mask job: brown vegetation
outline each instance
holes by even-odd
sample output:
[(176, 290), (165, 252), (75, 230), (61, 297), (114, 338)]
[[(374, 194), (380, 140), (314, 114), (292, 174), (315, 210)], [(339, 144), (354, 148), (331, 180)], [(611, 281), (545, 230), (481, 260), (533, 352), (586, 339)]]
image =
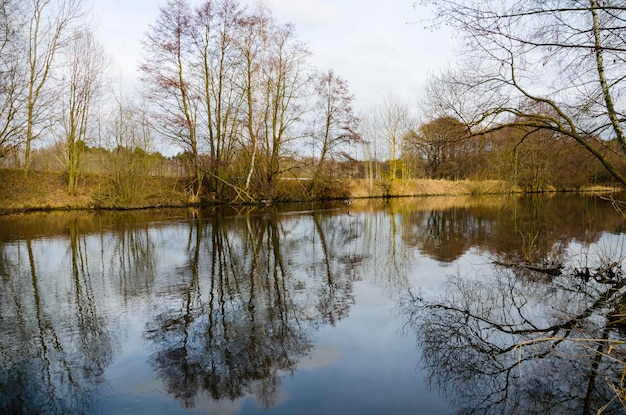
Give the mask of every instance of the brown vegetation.
[[(0, 214), (39, 210), (102, 209), (136, 209), (158, 207), (181, 207), (189, 205), (189, 184), (192, 180), (179, 177), (168, 177), (146, 176), (141, 178), (142, 189), (129, 197), (123, 189), (118, 189), (118, 184), (114, 175), (90, 174), (83, 176), (77, 192), (73, 196), (67, 193), (67, 178), (63, 172), (33, 172), (25, 179), (22, 171), (15, 169), (0, 169)], [(477, 181), (463, 180), (459, 181), (419, 179), (390, 182), (384, 181), (369, 181), (361, 179), (334, 180), (329, 183), (320, 199), (407, 197), (412, 196), (450, 196), (518, 193), (520, 191), (501, 181)], [(277, 200), (285, 202), (312, 200), (307, 191), (307, 182), (290, 180), (284, 182), (280, 189)], [(218, 200), (211, 194), (205, 194), (200, 204), (230, 203), (230, 200)], [(607, 191), (611, 188), (594, 188), (593, 191)]]
[[(308, 47), (298, 39), (293, 27), (275, 20), (265, 5), (251, 10), (233, 1), (206, 1), (195, 6), (184, 0), (167, 0), (145, 36), (141, 67), (144, 96), (108, 95), (101, 85), (104, 74), (99, 48), (78, 0), (62, 0), (58, 9), (48, 2), (33, 2), (39, 9), (0, 7), (0, 25), (5, 33), (17, 33), (0, 42), (0, 72), (8, 74), (0, 99), (0, 166), (34, 173), (34, 181), (10, 177), (5, 182), (3, 211), (78, 208), (127, 208), (215, 203), (258, 203), (339, 199), (349, 197), (379, 197), (561, 191), (626, 182), (626, 140), (610, 102), (611, 82), (604, 87), (605, 105), (593, 95), (577, 106), (550, 100), (563, 94), (537, 99), (518, 81), (515, 55), (508, 49), (497, 65), (473, 68), (477, 77), (482, 69), (501, 68), (472, 87), (472, 71), (462, 70), (460, 76), (432, 81), (418, 123), (413, 106), (393, 95), (381, 98), (379, 105), (357, 118), (352, 109), (354, 97), (342, 76), (312, 66)], [(74, 22), (71, 26), (47, 27), (41, 32), (42, 56), (21, 56), (40, 35), (21, 31), (42, 17), (48, 22)], [(574, 78), (564, 79), (563, 91), (581, 91), (580, 85), (592, 85), (576, 71)], [(464, 21), (453, 1), (436, 6)], [(31, 62), (30, 84), (18, 74)], [(56, 44), (61, 30), (72, 43)], [(167, 158), (159, 150), (179, 150), (179, 154)], [(582, 45), (582, 51), (597, 50), (603, 45)], [(588, 119), (567, 113), (585, 114), (593, 102)], [(517, 89), (518, 98), (509, 98), (510, 88)], [(66, 193), (57, 181), (65, 181)], [(608, 57), (616, 51), (607, 47)], [(46, 82), (55, 78), (64, 82)]]
[(67, 178), (64, 173), (54, 172), (32, 172), (25, 178), (20, 170), (0, 169), (0, 213), (7, 213), (32, 210), (85, 209), (122, 209), (167, 206), (183, 206), (187, 198), (185, 191), (185, 182), (179, 178), (146, 177), (144, 191), (135, 195), (132, 199), (121, 201), (115, 188), (114, 177), (105, 175), (86, 175), (81, 178), (81, 185), (73, 196), (67, 193)]

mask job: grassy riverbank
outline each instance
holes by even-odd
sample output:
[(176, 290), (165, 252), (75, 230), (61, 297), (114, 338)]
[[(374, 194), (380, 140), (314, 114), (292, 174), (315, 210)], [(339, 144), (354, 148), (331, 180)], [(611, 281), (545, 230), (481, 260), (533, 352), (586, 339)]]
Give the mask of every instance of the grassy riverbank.
[[(188, 195), (186, 191), (186, 180), (181, 178), (151, 177), (141, 178), (138, 189), (120, 189), (114, 177), (103, 175), (86, 175), (82, 179), (76, 195), (69, 195), (65, 175), (58, 172), (47, 173), (39, 172), (30, 172), (26, 178), (21, 170), (0, 169), (0, 214), (37, 210), (102, 209), (131, 209), (155, 207), (180, 207), (188, 205)], [(398, 181), (393, 183), (382, 181), (349, 180), (334, 184), (327, 189), (326, 198), (354, 198), (443, 195), (455, 196), (462, 195), (502, 194), (515, 192), (507, 183), (499, 181), (463, 181), (429, 180)], [(305, 199), (300, 185), (294, 184), (282, 186), (281, 198), (292, 201)], [(601, 188), (605, 191), (610, 189)]]
[(2, 169), (0, 173), (0, 214), (34, 210), (98, 209), (128, 209), (165, 206), (184, 206), (187, 199), (184, 180), (174, 178), (146, 177), (142, 179), (141, 191), (136, 192), (130, 197), (122, 197), (123, 192), (117, 189), (114, 178), (106, 175), (87, 175), (82, 178), (78, 190), (75, 195), (69, 195), (66, 177), (63, 173), (54, 172), (50, 173), (36, 172), (30, 172), (26, 178), (22, 171)]

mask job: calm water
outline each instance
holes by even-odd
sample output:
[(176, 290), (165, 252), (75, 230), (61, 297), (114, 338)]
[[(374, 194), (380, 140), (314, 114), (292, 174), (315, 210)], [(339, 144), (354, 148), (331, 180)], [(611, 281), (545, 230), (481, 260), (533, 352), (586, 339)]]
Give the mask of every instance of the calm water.
[(606, 413), (624, 413), (612, 388), (620, 388), (626, 333), (626, 283), (619, 267), (625, 255), (624, 236), (625, 219), (607, 202), (595, 197), (559, 196), (515, 198), (436, 198), (354, 202), (349, 211), (341, 204), (212, 210), (167, 210), (115, 213), (37, 213), (0, 218), (0, 413), (51, 414), (341, 414), (453, 414), (461, 411), (499, 414), (594, 413), (607, 403)]

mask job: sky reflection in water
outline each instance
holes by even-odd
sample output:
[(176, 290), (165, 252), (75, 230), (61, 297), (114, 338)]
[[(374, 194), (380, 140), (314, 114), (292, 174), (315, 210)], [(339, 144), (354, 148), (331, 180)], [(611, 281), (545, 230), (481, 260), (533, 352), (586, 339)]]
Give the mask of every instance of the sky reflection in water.
[[(437, 379), (437, 365), (420, 359), (420, 349), (430, 344), (421, 331), (436, 312), (416, 319), (417, 293), (433, 302), (451, 275), (470, 281), (491, 278), (494, 259), (545, 261), (558, 254), (569, 259), (592, 243), (621, 256), (622, 234), (612, 232), (623, 228), (623, 219), (606, 203), (587, 196), (526, 199), (407, 199), (391, 201), (355, 201), (348, 212), (340, 203), (326, 206), (201, 212), (183, 210), (101, 214), (79, 213), (34, 214), (1, 219), (0, 364), (0, 412), (31, 413), (201, 413), (225, 415), (243, 413), (407, 413), (450, 414), (463, 407), (453, 398), (464, 395), (464, 404), (480, 408), (481, 397), (458, 394), (463, 382), (451, 384)], [(445, 360), (452, 352), (446, 349), (427, 356)], [(497, 406), (504, 414), (513, 407)], [(554, 281), (544, 281), (539, 286), (549, 287)], [(597, 403), (608, 396), (602, 392)]]

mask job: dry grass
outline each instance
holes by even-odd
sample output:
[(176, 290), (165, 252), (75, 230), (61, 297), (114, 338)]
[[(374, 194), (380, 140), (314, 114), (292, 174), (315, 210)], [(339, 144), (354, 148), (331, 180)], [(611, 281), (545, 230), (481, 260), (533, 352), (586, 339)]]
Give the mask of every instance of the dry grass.
[(0, 170), (0, 194), (2, 198), (0, 204), (0, 209), (5, 212), (8, 211), (38, 209), (58, 209), (65, 208), (70, 206), (80, 208), (87, 207), (91, 199), (80, 191), (76, 196), (69, 197), (67, 193), (67, 185), (63, 174), (53, 173), (30, 172), (26, 178), (21, 171), (9, 170)]
[[(65, 174), (57, 172), (30, 172), (26, 178), (20, 170), (0, 169), (0, 214), (6, 213), (35, 210), (102, 209), (125, 209), (155, 207), (176, 207), (188, 205), (188, 194), (185, 189), (185, 178), (146, 177), (140, 178), (142, 185), (139, 190), (123, 198), (112, 177), (104, 175), (86, 175), (82, 178), (76, 195), (68, 195)], [(416, 179), (402, 181), (334, 180), (327, 182), (313, 198), (320, 199), (406, 197), (407, 196), (455, 196), (502, 195), (521, 192), (503, 181), (454, 181), (444, 180)], [(281, 201), (297, 201), (310, 200), (310, 183), (295, 181), (282, 182), (276, 198)], [(204, 199), (205, 203), (219, 202), (206, 195)], [(615, 189), (594, 189), (595, 192), (616, 190)]]
[(150, 177), (145, 179), (144, 189), (131, 200), (123, 203), (117, 199), (112, 179), (106, 176), (98, 175), (88, 175), (82, 178), (76, 195), (68, 195), (66, 175), (56, 172), (49, 173), (41, 172), (30, 172), (26, 178), (22, 171), (14, 170), (0, 169), (0, 213), (6, 213), (33, 210), (93, 209), (98, 208), (133, 208), (167, 206), (183, 206), (186, 201), (186, 195), (184, 191), (184, 184), (175, 179)]
[[(516, 191), (503, 181), (471, 181), (467, 180), (461, 181), (420, 179), (408, 180), (398, 180), (394, 182), (383, 180), (372, 181), (349, 179), (347, 180), (330, 180), (323, 184), (312, 198), (317, 199), (366, 198), (419, 196), (451, 196), (470, 195), (507, 194)], [(285, 201), (298, 201), (312, 197), (306, 192), (310, 187), (310, 182), (300, 182), (295, 180), (282, 182), (276, 198)]]
[(371, 182), (364, 180), (350, 180), (347, 187), (349, 192), (349, 196), (358, 198), (365, 197), (386, 197), (419, 196), (440, 196), (444, 195), (448, 196), (471, 195), (502, 194), (510, 193), (516, 191), (511, 186), (501, 181), (471, 181), (467, 180), (457, 181), (425, 179), (416, 179), (412, 180), (398, 181), (391, 183), (384, 181), (377, 181)]

